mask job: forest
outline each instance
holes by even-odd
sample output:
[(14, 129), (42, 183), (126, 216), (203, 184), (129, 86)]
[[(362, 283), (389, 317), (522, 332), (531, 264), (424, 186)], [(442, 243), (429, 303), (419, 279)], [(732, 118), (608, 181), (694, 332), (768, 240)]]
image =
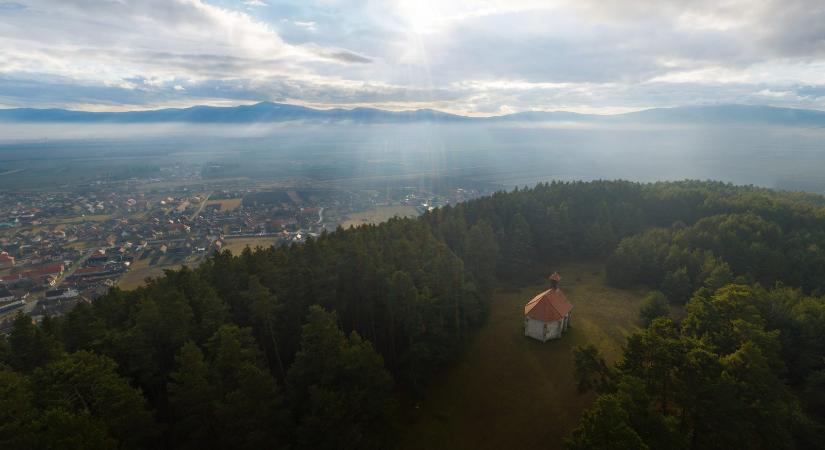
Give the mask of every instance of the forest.
[[(0, 343), (0, 448), (92, 449), (329, 448), (390, 448), (399, 427), (401, 399), (420, 396), (438, 371), (455, 358), (485, 320), (492, 291), (538, 279), (550, 265), (567, 260), (606, 260), (608, 282), (620, 287), (644, 285), (654, 290), (640, 314), (645, 327), (628, 337), (622, 358), (612, 366), (591, 346), (575, 350), (579, 389), (599, 393), (568, 441), (571, 449), (625, 448), (630, 449), (816, 448), (825, 438), (825, 203), (821, 196), (712, 182), (690, 181), (645, 184), (620, 181), (544, 183), (435, 210), (416, 219), (401, 219), (328, 233), (299, 245), (217, 253), (197, 268), (172, 271), (133, 291), (114, 289), (96, 301), (34, 326), (28, 317), (19, 316), (10, 335)], [(671, 305), (685, 314), (670, 316)]]

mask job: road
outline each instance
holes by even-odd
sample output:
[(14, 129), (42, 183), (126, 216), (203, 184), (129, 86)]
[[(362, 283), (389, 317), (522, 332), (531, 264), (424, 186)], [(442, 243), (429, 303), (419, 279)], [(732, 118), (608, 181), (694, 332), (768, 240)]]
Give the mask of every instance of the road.
[(191, 216), (190, 220), (195, 220), (199, 215), (205, 206), (211, 195), (211, 191), (200, 203), (200, 205), (196, 212)]

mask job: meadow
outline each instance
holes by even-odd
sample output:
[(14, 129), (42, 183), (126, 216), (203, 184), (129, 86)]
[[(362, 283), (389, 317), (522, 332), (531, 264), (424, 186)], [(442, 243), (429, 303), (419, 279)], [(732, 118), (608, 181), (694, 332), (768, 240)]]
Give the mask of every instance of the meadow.
[(253, 251), (257, 247), (267, 248), (278, 244), (280, 238), (274, 237), (244, 237), (242, 238), (235, 238), (225, 239), (222, 250), (230, 250), (235, 255), (239, 255), (246, 247), (250, 247)]
[(402, 205), (397, 205), (393, 206), (378, 206), (370, 210), (351, 214), (341, 223), (341, 227), (345, 229), (355, 226), (355, 227), (367, 224), (377, 224), (388, 220), (394, 217), (415, 217), (419, 215), (418, 211), (414, 206)]
[(162, 277), (164, 274), (164, 270), (170, 269), (175, 270), (180, 268), (180, 265), (149, 265), (150, 258), (135, 260), (129, 271), (124, 274), (118, 281), (118, 287), (125, 290), (134, 289), (145, 285), (145, 279)]
[(215, 205), (220, 205), (220, 211), (230, 211), (236, 209), (241, 206), (242, 202), (242, 198), (232, 198), (230, 199), (221, 199), (209, 200), (206, 202), (206, 206)]
[(406, 420), (414, 422), (405, 428), (400, 447), (404, 449), (488, 449), (517, 448), (523, 450), (564, 448), (563, 440), (576, 425), (582, 412), (594, 399), (593, 394), (581, 395), (576, 391), (573, 348), (592, 342), (611, 363), (620, 356), (625, 336), (638, 328), (638, 312), (646, 290), (621, 290), (606, 286), (603, 265), (599, 263), (569, 263), (556, 268), (563, 276), (561, 287), (573, 305), (571, 328), (561, 339), (542, 344), (523, 335), (523, 305), (536, 294), (548, 288), (547, 282), (516, 289), (499, 291), (493, 297), (488, 323), (475, 333), (469, 346), (429, 387), (422, 402), (405, 407)]

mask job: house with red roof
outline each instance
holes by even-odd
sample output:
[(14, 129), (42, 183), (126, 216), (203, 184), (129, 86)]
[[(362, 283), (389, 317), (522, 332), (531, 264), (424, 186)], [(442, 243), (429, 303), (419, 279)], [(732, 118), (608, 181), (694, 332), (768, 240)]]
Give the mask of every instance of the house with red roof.
[(167, 227), (167, 231), (171, 234), (190, 233), (191, 229), (188, 225), (180, 223), (170, 223)]
[(560, 338), (570, 325), (572, 306), (559, 286), (561, 279), (560, 275), (554, 272), (549, 278), (551, 285), (549, 289), (537, 295), (524, 306), (524, 335), (545, 342), (552, 339)]
[(23, 276), (37, 283), (50, 286), (54, 285), (59, 276), (63, 274), (66, 266), (62, 263), (52, 263), (52, 264), (41, 266), (30, 270), (23, 273)]

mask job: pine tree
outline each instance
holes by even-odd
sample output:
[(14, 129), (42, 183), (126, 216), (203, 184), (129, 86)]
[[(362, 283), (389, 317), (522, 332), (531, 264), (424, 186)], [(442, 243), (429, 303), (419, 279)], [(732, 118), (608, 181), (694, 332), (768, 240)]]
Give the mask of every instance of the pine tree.
[(288, 373), (291, 403), (298, 413), (297, 441), (301, 448), (323, 449), (346, 448), (378, 449), (384, 448), (389, 434), (393, 404), (391, 378), (383, 366), (382, 358), (375, 352), (370, 344), (354, 333), (347, 339), (338, 326), (335, 314), (327, 312), (318, 306), (312, 306), (302, 333), (301, 349)]
[(578, 427), (573, 432), (567, 444), (568, 449), (573, 450), (645, 450), (649, 448), (631, 426), (629, 417), (619, 400), (614, 395), (605, 395), (598, 398), (592, 407), (586, 410)]
[(483, 292), (489, 292), (495, 284), (496, 278), (496, 266), (499, 256), (499, 246), (496, 240), (494, 232), (490, 224), (485, 220), (481, 220), (470, 228), (467, 235), (465, 255), (464, 260), (465, 266), (473, 275), (478, 285)]
[(105, 428), (107, 436), (117, 441), (120, 449), (137, 449), (152, 444), (157, 435), (157, 429), (142, 394), (116, 373), (116, 363), (108, 357), (96, 355), (85, 351), (80, 351), (37, 369), (33, 375), (33, 381), (36, 403), (43, 409), (61, 409), (74, 414), (89, 413), (93, 419), (102, 423)]
[(35, 407), (33, 401), (33, 393), (27, 379), (21, 375), (13, 371), (0, 368), (0, 448), (12, 450), (19, 450), (35, 448), (37, 441), (37, 429), (36, 422), (40, 413)]
[(658, 291), (654, 291), (646, 296), (640, 311), (640, 317), (642, 322), (645, 327), (649, 326), (656, 318), (665, 317), (669, 314), (669, 307), (666, 296)]
[(31, 317), (23, 314), (18, 314), (15, 319), (11, 333), (8, 339), (10, 351), (10, 361), (13, 368), (24, 373), (30, 373), (37, 368), (55, 360), (59, 355), (61, 351), (60, 347), (53, 337), (45, 333), (43, 329), (33, 324)]
[(214, 409), (218, 400), (216, 391), (209, 381), (209, 370), (201, 350), (194, 342), (190, 341), (182, 346), (176, 359), (178, 366), (177, 370), (171, 373), (168, 385), (169, 401), (173, 423), (171, 431), (173, 441), (176, 448), (187, 449), (202, 449), (217, 448), (214, 433), (217, 424), (214, 415)]

